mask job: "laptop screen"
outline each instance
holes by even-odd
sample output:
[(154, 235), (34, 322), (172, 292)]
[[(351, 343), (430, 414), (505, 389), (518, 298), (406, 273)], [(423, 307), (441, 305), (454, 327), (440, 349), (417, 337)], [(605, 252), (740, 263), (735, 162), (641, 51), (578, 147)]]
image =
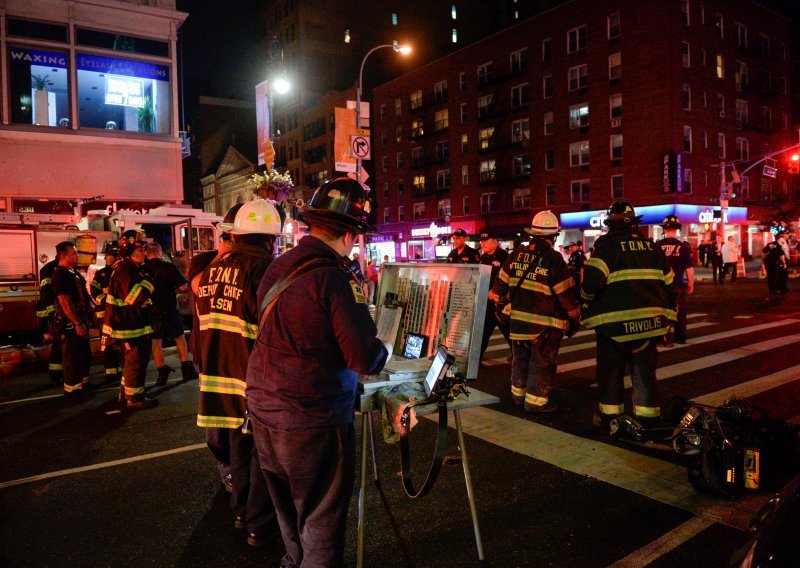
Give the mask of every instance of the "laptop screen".
[(443, 346), (439, 346), (438, 350), (430, 367), (424, 381), (426, 393), (428, 397), (435, 388), (438, 381), (445, 376), (446, 371), (449, 366), (447, 352)]

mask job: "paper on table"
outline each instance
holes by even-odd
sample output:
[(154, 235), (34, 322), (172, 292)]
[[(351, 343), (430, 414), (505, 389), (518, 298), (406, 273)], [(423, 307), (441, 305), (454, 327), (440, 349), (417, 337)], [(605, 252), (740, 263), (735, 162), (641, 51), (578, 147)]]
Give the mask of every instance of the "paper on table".
[(387, 307), (382, 307), (377, 324), (378, 335), (377, 336), (382, 342), (386, 342), (395, 345), (402, 316), (402, 309), (398, 307), (393, 308)]

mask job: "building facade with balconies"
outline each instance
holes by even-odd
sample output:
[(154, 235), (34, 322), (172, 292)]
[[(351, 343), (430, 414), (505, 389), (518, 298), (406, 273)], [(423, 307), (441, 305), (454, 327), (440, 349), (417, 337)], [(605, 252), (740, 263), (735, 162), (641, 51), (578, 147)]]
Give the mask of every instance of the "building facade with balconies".
[[(560, 214), (568, 241), (583, 239), (589, 248), (602, 226), (602, 213), (614, 199), (626, 199), (647, 213), (645, 224), (654, 225), (668, 213), (677, 213), (685, 225), (683, 236), (696, 245), (702, 238), (714, 238), (720, 228), (721, 162), (727, 163), (726, 181), (731, 181), (732, 162), (740, 173), (766, 154), (795, 144), (790, 113), (789, 20), (754, 2), (675, 0), (645, 0), (634, 2), (572, 0), (375, 88), (373, 96), (373, 154), (379, 230), (397, 240), (397, 258), (434, 257), (439, 239), (459, 227), (474, 235), (489, 227), (510, 242), (541, 208)], [(744, 250), (759, 253), (766, 237), (758, 226), (779, 201), (797, 201), (792, 181), (777, 157), (777, 178), (764, 176), (761, 164), (741, 176), (741, 184), (729, 187), (728, 231), (738, 235)]]

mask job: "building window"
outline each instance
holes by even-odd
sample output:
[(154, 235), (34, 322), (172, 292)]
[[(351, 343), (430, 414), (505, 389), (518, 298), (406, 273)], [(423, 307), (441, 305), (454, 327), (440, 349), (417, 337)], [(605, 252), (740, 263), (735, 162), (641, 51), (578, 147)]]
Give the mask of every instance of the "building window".
[(771, 111), (770, 107), (764, 106), (763, 105), (760, 107), (759, 118), (759, 127), (766, 131), (771, 131), (772, 125)]
[(523, 209), (529, 209), (531, 206), (531, 188), (520, 188), (518, 189), (514, 189), (513, 194), (513, 201), (512, 205), (515, 210)]
[(461, 177), (462, 185), (464, 186), (468, 186), (469, 184), (469, 169), (468, 165), (462, 165), (461, 173)]
[(721, 118), (725, 118), (725, 100), (724, 95), (718, 93), (717, 98), (717, 109)]
[(525, 83), (511, 88), (511, 108), (520, 108), (529, 104), (529, 83)]
[(510, 69), (511, 73), (520, 73), (526, 71), (528, 68), (528, 52), (527, 47), (519, 50), (515, 51), (510, 54)]
[(571, 182), (570, 189), (571, 203), (590, 203), (590, 182), (587, 178), (582, 180), (576, 180)]
[(459, 88), (461, 92), (465, 91), (467, 87), (467, 76), (466, 72), (460, 72), (459, 75)]
[(479, 147), (481, 151), (485, 151), (493, 149), (495, 145), (494, 137), (495, 127), (487, 127), (489, 128), (479, 129)]
[(458, 32), (457, 28), (452, 28), (451, 33), (451, 42), (454, 43), (454, 44), (458, 42)]
[(608, 59), (609, 73), (609, 79), (613, 81), (621, 78), (622, 73), (621, 52), (611, 54)]
[(580, 104), (571, 106), (569, 110), (569, 125), (571, 129), (589, 126), (589, 107), (588, 103), (582, 103)]
[(687, 111), (691, 110), (691, 88), (689, 84), (685, 83), (683, 85), (682, 102), (682, 106), (683, 110), (687, 110)]
[(607, 18), (607, 36), (609, 40), (614, 39), (619, 37), (621, 31), (620, 12), (610, 14)]
[(404, 159), (403, 152), (397, 152), (396, 157), (396, 166), (399, 170), (400, 169), (404, 167)]
[(401, 206), (398, 206), (398, 222), (404, 222), (405, 220), (405, 208), (403, 205), (399, 205)]
[(611, 160), (621, 160), (623, 156), (623, 135), (621, 134), (610, 135), (610, 154)]
[(437, 190), (442, 191), (450, 189), (451, 185), (451, 175), (449, 169), (437, 171), (436, 176), (437, 182)]
[(690, 153), (692, 152), (692, 130), (690, 126), (683, 126), (683, 148), (685, 152)]
[(735, 105), (735, 113), (736, 123), (739, 128), (744, 127), (748, 125), (749, 121), (748, 102), (744, 100), (737, 99)]
[(555, 184), (546, 184), (545, 188), (546, 206), (551, 206), (555, 205)]
[(610, 95), (609, 102), (610, 115), (611, 119), (618, 119), (622, 117), (622, 95), (620, 94)]
[(705, 67), (707, 64), (706, 49), (701, 47), (700, 51), (701, 57), (701, 65)]
[(437, 103), (446, 101), (448, 92), (447, 81), (439, 81), (434, 86), (434, 99)]
[(529, 122), (529, 118), (512, 121), (511, 138), (512, 143), (521, 143), (525, 144), (530, 139)]
[(492, 113), (493, 105), (493, 95), (491, 94), (489, 95), (483, 96), (478, 99), (478, 118), (481, 119), (488, 117)]
[[(750, 200), (750, 191), (749, 176), (741, 176), (740, 188), (740, 192), (741, 196), (744, 200)], [(795, 197), (795, 201), (798, 199)]]
[(462, 213), (467, 216), (470, 212), (470, 197), (468, 196), (463, 196), (462, 199)]
[(522, 155), (518, 155), (513, 157), (513, 168), (512, 170), (514, 177), (528, 176), (531, 172), (531, 157), (527, 153)]
[(389, 196), (389, 183), (387, 182), (383, 182), (383, 196), (384, 198), (388, 198)]
[(761, 83), (760, 90), (761, 88), (761, 93), (766, 94), (772, 94), (771, 83), (771, 73), (766, 70), (761, 70)]
[(721, 39), (724, 38), (724, 18), (722, 14), (716, 12), (714, 19), (714, 23), (715, 33), (717, 37)]
[(435, 130), (440, 131), (449, 128), (449, 114), (448, 109), (443, 109), (435, 112)]
[(425, 175), (419, 174), (413, 176), (412, 185), (412, 189), (414, 193), (421, 193), (425, 191), (426, 184), (426, 180)]
[(588, 65), (584, 64), (570, 68), (568, 74), (568, 90), (573, 91), (584, 88), (588, 85)]
[(411, 137), (420, 137), (424, 135), (424, 125), (422, 120), (413, 120), (411, 124)]
[(422, 90), (418, 90), (410, 93), (410, 106), (411, 110), (413, 110), (421, 108), (423, 104), (423, 97)]
[(690, 47), (690, 43), (683, 41), (681, 44), (681, 48), (682, 66), (685, 68), (690, 68), (691, 64)]
[(452, 20), (456, 20), (457, 18), (457, 11), (456, 6), (455, 4), (451, 4), (451, 18)]
[(749, 80), (749, 74), (748, 67), (746, 63), (739, 61), (735, 61), (735, 85), (737, 91), (742, 91), (742, 89), (747, 87)]
[(396, 98), (395, 101), (395, 115), (397, 116), (401, 116), (402, 110), (402, 103), (400, 98)]
[(748, 44), (747, 35), (747, 29), (745, 25), (739, 22), (735, 22), (736, 42), (737, 46), (741, 48), (746, 49)]
[(542, 62), (549, 62), (552, 58), (552, 43), (551, 38), (546, 38), (542, 40)]
[(382, 172), (384, 173), (388, 172), (388, 157), (383, 155), (381, 160), (382, 166)]
[(495, 191), (490, 193), (482, 193), (481, 196), (480, 207), (481, 205), (481, 213), (487, 213), (495, 211), (496, 205), (496, 195)]
[(437, 205), (437, 213), (439, 218), (443, 219), (451, 216), (452, 212), (451, 205), (451, 200), (449, 198), (445, 199), (438, 200)]
[(461, 103), (460, 106), (460, 123), (462, 124), (466, 123), (468, 115), (467, 114), (467, 103)]
[(413, 204), (413, 220), (420, 220), (425, 218), (425, 202), (418, 202)]
[[(9, 57), (8, 66), (10, 82), (11, 123), (69, 128), (71, 123), (69, 85), (69, 55), (65, 52), (8, 46)], [(104, 128), (109, 121), (114, 121), (114, 129), (139, 131), (137, 116), (139, 109), (144, 107), (144, 95), (141, 91), (146, 80), (132, 76), (114, 75), (105, 81), (103, 72), (79, 71), (79, 76), (86, 74), (83, 83), (86, 88), (85, 98), (93, 95), (93, 103), (99, 110), (94, 117), (93, 124), (80, 124), (89, 127)], [(129, 81), (133, 90), (140, 89), (139, 93), (126, 92)], [(82, 121), (85, 111), (87, 119), (93, 118), (82, 107), (80, 112)], [(50, 25), (42, 24), (49, 34)], [(79, 63), (86, 56), (78, 55)], [(137, 64), (122, 61), (132, 67)], [(90, 81), (97, 91), (91, 91)], [(167, 113), (169, 113), (169, 99), (167, 99)], [(53, 26), (53, 32), (61, 27)], [(107, 59), (97, 57), (93, 59), (103, 60)]]
[(395, 130), (395, 138), (397, 143), (401, 142), (402, 140), (402, 126), (397, 126)]
[(736, 160), (749, 160), (749, 143), (747, 139), (740, 137), (736, 137)]
[(692, 193), (692, 169), (683, 168), (683, 193), (688, 194)]
[(381, 131), (380, 133), (381, 143), (381, 147), (385, 147), (387, 143), (387, 135), (386, 131)]
[(463, 154), (467, 153), (468, 149), (468, 141), (469, 139), (467, 134), (462, 134), (461, 137), (461, 148), (462, 154)]
[(716, 77), (719, 79), (724, 79), (724, 56), (721, 54), (716, 54)]
[(546, 75), (542, 77), (543, 98), (545, 99), (549, 98), (553, 96), (553, 79), (552, 75)]
[(478, 67), (477, 71), (477, 75), (478, 87), (482, 87), (486, 85), (491, 81), (492, 75), (492, 70), (493, 66), (492, 62), (488, 62), (483, 64)]
[(387, 113), (386, 108), (386, 104), (381, 104), (380, 107), (380, 120), (383, 121), (386, 119)]
[(570, 166), (581, 166), (589, 164), (589, 141), (581, 141), (570, 144)]
[(397, 13), (393, 12), (391, 14), (391, 23), (393, 26), (397, 26), (398, 24), (398, 18)]
[(344, 43), (349, 44), (351, 41), (351, 32), (350, 28), (345, 28), (344, 33)]
[(422, 147), (416, 147), (412, 149), (412, 168), (418, 168), (424, 166), (424, 155)]
[(544, 135), (548, 135), (553, 134), (554, 130), (554, 115), (553, 111), (549, 111), (544, 113)]
[(489, 160), (481, 161), (480, 168), (480, 182), (483, 183), (494, 181), (496, 177), (496, 169), (495, 165), (496, 163), (494, 159)]
[(390, 217), (389, 208), (384, 208), (383, 211), (383, 223), (385, 224), (390, 222)]
[(572, 53), (586, 48), (587, 40), (587, 29), (586, 24), (578, 27), (570, 29), (567, 33), (567, 53)]
[(553, 149), (546, 149), (545, 152), (545, 171), (552, 171), (555, 167), (555, 154)]
[(685, 25), (690, 26), (690, 13), (689, 0), (681, 0), (681, 22)]
[(446, 160), (449, 156), (449, 141), (446, 140), (442, 141), (438, 141), (436, 144), (436, 156), (437, 160)]
[(622, 199), (624, 196), (624, 190), (623, 175), (612, 175), (611, 178), (611, 199)]
[(726, 138), (724, 133), (718, 133), (718, 156), (721, 160), (726, 158)]
[(404, 193), (404, 183), (403, 179), (399, 179), (397, 185), (397, 196), (399, 197), (403, 197)]

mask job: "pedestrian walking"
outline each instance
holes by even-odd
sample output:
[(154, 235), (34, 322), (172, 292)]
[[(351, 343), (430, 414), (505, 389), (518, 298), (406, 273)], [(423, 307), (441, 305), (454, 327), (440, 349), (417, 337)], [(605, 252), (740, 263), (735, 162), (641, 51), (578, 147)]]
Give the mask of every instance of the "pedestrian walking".
[(366, 268), (367, 273), (366, 278), (367, 295), (369, 304), (374, 305), (377, 298), (377, 292), (379, 281), (379, 274), (378, 269), (376, 266), (376, 262), (373, 258), (369, 262)]
[(236, 215), (232, 225), (221, 223), (220, 228), (231, 232), (233, 243), (231, 250), (209, 265), (202, 273), (197, 287), (195, 309), (198, 316), (198, 343), (201, 361), (200, 392), (197, 426), (221, 430), (215, 433), (221, 437), (228, 435), (230, 470), (232, 489), (230, 503), (234, 516), (234, 528), (247, 529), (247, 544), (256, 547), (261, 546), (275, 529), (275, 513), (260, 466), (253, 436), (249, 428), (246, 394), (247, 363), (256, 340), (258, 325), (258, 306), (256, 298), (258, 283), (272, 261), (276, 236), (282, 231), (279, 212), (267, 200), (257, 199), (243, 205)]
[(464, 229), (456, 229), (451, 236), (453, 248), (446, 258), (446, 263), (480, 263), (479, 253), (473, 248), (466, 244), (467, 234)]
[[(95, 272), (90, 287), (90, 292), (95, 303), (95, 322), (101, 331), (105, 320), (106, 301), (113, 267), (119, 256), (118, 244), (115, 239), (104, 243), (103, 251), (105, 266)], [(123, 369), (122, 365), (123, 357), (117, 344), (109, 344), (105, 346), (101, 345), (106, 384), (117, 384), (121, 379)]]
[(698, 254), (699, 262), (702, 266), (706, 267), (708, 266), (709, 250), (709, 242), (704, 238), (698, 246)]
[(673, 339), (676, 343), (685, 344), (687, 337), (687, 315), (686, 302), (687, 296), (693, 294), (694, 288), (694, 272), (691, 249), (688, 243), (677, 238), (677, 233), (683, 226), (675, 215), (666, 216), (661, 225), (664, 230), (665, 237), (656, 243), (662, 250), (674, 274), (674, 286), (675, 308), (677, 315), (677, 320), (674, 327), (674, 338), (669, 332), (665, 337), (665, 344), (671, 347)]
[(119, 241), (119, 251), (121, 258), (114, 266), (109, 283), (103, 329), (103, 345), (106, 349), (113, 343), (119, 345), (124, 358), (120, 399), (130, 409), (148, 409), (157, 406), (158, 400), (146, 397), (144, 386), (148, 362), (150, 358), (152, 325), (150, 317), (151, 296), (154, 286), (144, 269), (146, 238), (144, 231), (138, 230), (129, 230), (124, 232)]
[(369, 209), (368, 190), (351, 178), (338, 178), (320, 186), (301, 215), (304, 222), (310, 226), (310, 234), (272, 263), (260, 283), (258, 296), (263, 318), (247, 372), (247, 399), (252, 416), (260, 462), (275, 506), (286, 552), (281, 565), (335, 568), (343, 565), (347, 513), (354, 485), (355, 463), (354, 407), (358, 389), (358, 374), (377, 374), (391, 354), (392, 345), (380, 342), (361, 287), (344, 263), (361, 233), (373, 230), (367, 223)]
[(557, 217), (551, 211), (541, 211), (533, 217), (531, 227), (524, 230), (533, 237), (527, 247), (521, 247), (512, 252), (500, 272), (489, 297), (496, 302), (505, 297), (510, 301), (510, 337), (512, 345), (511, 393), (515, 403), (531, 413), (549, 413), (557, 410), (557, 405), (548, 397), (556, 375), (557, 357), (561, 340), (565, 333), (571, 335), (579, 326), (580, 308), (574, 279), (561, 254), (553, 249), (560, 230)]
[(709, 243), (709, 261), (712, 267), (712, 277), (714, 284), (721, 284), (723, 276), (722, 273), (723, 267), (722, 254), (718, 243), (716, 240)]
[(719, 277), (719, 283), (724, 284), (726, 274), (731, 273), (731, 285), (735, 285), (737, 278), (737, 271), (740, 254), (740, 250), (739, 245), (736, 244), (733, 236), (729, 236), (726, 243), (721, 248), (720, 254), (721, 252), (723, 267)]
[(147, 247), (145, 269), (153, 281), (154, 289), (152, 296), (153, 308), (152, 312), (153, 320), (152, 348), (153, 356), (158, 372), (156, 386), (164, 386), (172, 369), (166, 363), (162, 346), (164, 338), (174, 340), (181, 367), (183, 382), (197, 379), (198, 376), (189, 357), (189, 351), (184, 332), (183, 320), (178, 307), (177, 294), (187, 292), (188, 288), (187, 282), (173, 263), (164, 260), (162, 246), (156, 242)]
[(69, 241), (63, 241), (56, 246), (58, 265), (52, 274), (52, 292), (56, 300), (53, 327), (63, 355), (63, 387), (65, 395), (82, 393), (93, 388), (89, 374), (91, 357), (89, 331), (91, 326), (93, 302), (87, 291), (86, 281), (77, 270), (78, 257), (75, 245)]
[(605, 222), (610, 231), (596, 240), (593, 255), (586, 264), (580, 297), (588, 303), (583, 314), (583, 324), (596, 331), (597, 347), (596, 379), (599, 385), (599, 414), (595, 416), (595, 424), (607, 431), (610, 420), (624, 413), (624, 380), (626, 369), (630, 364), (633, 387), (633, 414), (646, 425), (653, 425), (661, 415), (656, 380), (657, 355), (656, 340), (664, 335), (670, 322), (676, 320), (673, 295), (674, 275), (660, 248), (638, 230), (639, 217), (630, 203), (618, 200), (609, 208)]
[[(480, 242), (481, 250), (480, 263), (491, 267), (489, 290), (491, 291), (496, 281), (498, 275), (508, 257), (509, 253), (500, 246), (495, 235), (490, 231), (485, 231), (480, 236)], [(511, 346), (509, 335), (509, 323), (506, 318), (498, 319), (497, 312), (505, 306), (499, 306), (490, 296), (487, 300), (480, 355), (482, 358), (488, 346), (489, 340), (495, 328), (499, 328), (507, 343)]]

